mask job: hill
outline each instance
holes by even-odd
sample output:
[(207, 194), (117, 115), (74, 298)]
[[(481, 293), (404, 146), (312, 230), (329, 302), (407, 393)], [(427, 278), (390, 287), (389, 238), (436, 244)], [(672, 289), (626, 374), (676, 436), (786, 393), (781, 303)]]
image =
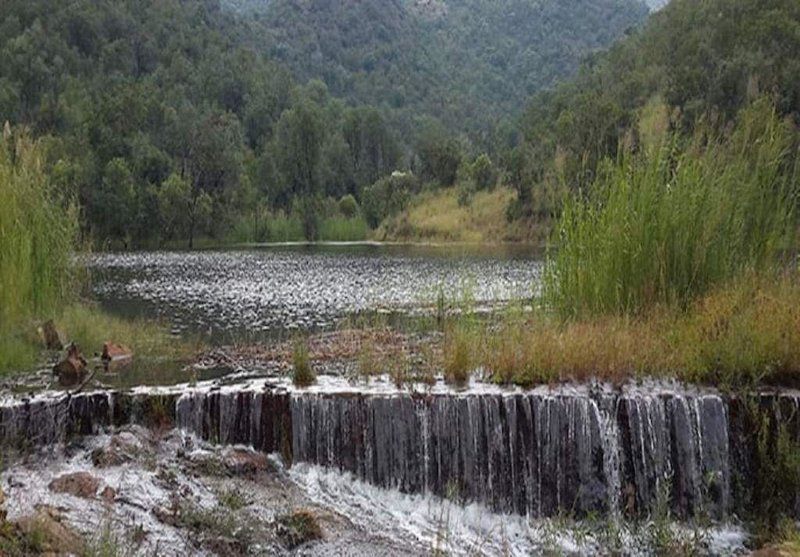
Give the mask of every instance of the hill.
[(607, 52), (589, 59), (574, 79), (534, 96), (523, 119), (525, 141), (513, 158), (518, 170), (516, 183), (522, 200), (517, 215), (535, 214), (541, 210), (535, 204), (536, 190), (552, 188), (555, 183), (574, 189), (589, 187), (594, 179), (599, 161), (605, 158), (616, 159), (621, 150), (638, 148), (664, 132), (672, 130), (690, 133), (704, 125), (712, 131), (723, 131), (729, 127), (741, 109), (758, 97), (766, 95), (772, 99), (779, 113), (800, 122), (800, 4), (793, 0), (674, 0), (650, 18), (643, 28), (616, 44)]
[(226, 0), (226, 5), (261, 28), (262, 48), (302, 81), (318, 77), (325, 82), (333, 94), (357, 103), (375, 106), (393, 115), (392, 121), (409, 136), (422, 116), (438, 118), (448, 129), (468, 133), (470, 138), (490, 145), (494, 139), (489, 133), (500, 120), (510, 128), (529, 96), (572, 74), (586, 55), (606, 46), (645, 19), (649, 10), (638, 0), (348, 0), (333, 2), (298, 0)]

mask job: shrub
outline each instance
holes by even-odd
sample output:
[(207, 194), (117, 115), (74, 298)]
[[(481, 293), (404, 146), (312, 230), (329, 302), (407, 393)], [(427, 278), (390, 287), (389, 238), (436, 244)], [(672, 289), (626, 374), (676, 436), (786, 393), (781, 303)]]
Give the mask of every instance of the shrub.
[(495, 185), (497, 178), (497, 174), (493, 164), (488, 155), (484, 153), (477, 157), (470, 167), (470, 176), (476, 187), (481, 190), (488, 189)]
[(370, 227), (375, 228), (385, 219), (402, 211), (407, 205), (412, 193), (416, 192), (419, 188), (419, 183), (412, 173), (396, 173), (391, 176), (383, 178), (362, 190), (362, 211), (366, 220)]
[(359, 207), (354, 195), (348, 194), (339, 199), (338, 208), (340, 212), (345, 218), (350, 219), (354, 218), (359, 212)]

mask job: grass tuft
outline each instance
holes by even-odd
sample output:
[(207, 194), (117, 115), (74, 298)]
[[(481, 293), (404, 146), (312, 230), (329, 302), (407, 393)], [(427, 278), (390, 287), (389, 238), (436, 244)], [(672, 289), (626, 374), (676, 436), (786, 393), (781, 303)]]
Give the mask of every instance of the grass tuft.
[(316, 374), (313, 369), (311, 363), (308, 343), (307, 339), (298, 339), (293, 343), (292, 356), (292, 361), (293, 365), (292, 372), (292, 380), (295, 386), (306, 387), (316, 383)]

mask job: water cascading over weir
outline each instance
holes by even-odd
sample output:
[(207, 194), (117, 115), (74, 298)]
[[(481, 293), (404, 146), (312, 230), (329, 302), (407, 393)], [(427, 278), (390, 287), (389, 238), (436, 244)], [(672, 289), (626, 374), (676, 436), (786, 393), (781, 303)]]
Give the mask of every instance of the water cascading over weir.
[(691, 388), (546, 388), (506, 391), (491, 386), (452, 393), (441, 387), (425, 394), (349, 387), (296, 390), (286, 385), (262, 380), (239, 385), (141, 389), (128, 392), (92, 392), (70, 396), (53, 394), (0, 401), (0, 447), (22, 449), (35, 445), (47, 445), (133, 423), (163, 427), (179, 427), (213, 443), (249, 445), (260, 451), (281, 454), (288, 464), (302, 462), (340, 470), (372, 484), (409, 493), (426, 493), (484, 504), (495, 511), (542, 517), (568, 512), (579, 516), (594, 512), (638, 517), (647, 513), (665, 496), (677, 516), (688, 517), (701, 513), (721, 519), (743, 511), (751, 498), (752, 479), (766, 462), (758, 443), (759, 433), (777, 438), (780, 433), (800, 442), (800, 393), (766, 392), (740, 397)]

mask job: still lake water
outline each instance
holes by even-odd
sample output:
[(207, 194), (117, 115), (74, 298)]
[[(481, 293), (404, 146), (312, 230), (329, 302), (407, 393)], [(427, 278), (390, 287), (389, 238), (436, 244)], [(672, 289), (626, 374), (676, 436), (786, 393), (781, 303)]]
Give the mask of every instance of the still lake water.
[(155, 317), (167, 321), (175, 334), (199, 334), (215, 342), (274, 338), (299, 330), (312, 331), (330, 328), (346, 316), (376, 312), (410, 314), (435, 305), (441, 294), (448, 300), (468, 299), (480, 306), (490, 306), (517, 299), (529, 298), (536, 292), (542, 267), (540, 254), (533, 248), (521, 246), (449, 247), (373, 244), (322, 245), (287, 245), (207, 251), (179, 252), (102, 253), (90, 256), (86, 262), (92, 274), (94, 295), (105, 309), (120, 315)]

